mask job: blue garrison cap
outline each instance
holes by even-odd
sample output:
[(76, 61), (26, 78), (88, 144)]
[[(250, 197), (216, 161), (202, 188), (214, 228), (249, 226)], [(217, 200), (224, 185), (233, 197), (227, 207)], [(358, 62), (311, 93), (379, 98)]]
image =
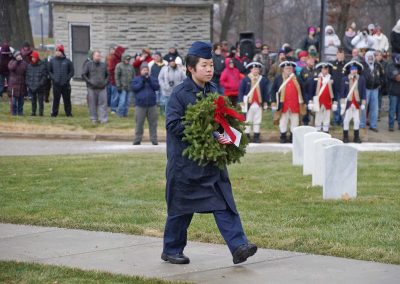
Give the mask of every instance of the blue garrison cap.
[(191, 55), (206, 59), (211, 59), (212, 57), (212, 47), (210, 43), (206, 42), (197, 41), (192, 44), (188, 51), (188, 55)]

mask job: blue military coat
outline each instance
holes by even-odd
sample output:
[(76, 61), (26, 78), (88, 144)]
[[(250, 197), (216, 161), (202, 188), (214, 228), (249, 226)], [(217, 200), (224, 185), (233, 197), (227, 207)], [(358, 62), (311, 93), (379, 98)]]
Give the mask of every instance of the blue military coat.
[[(366, 100), (366, 83), (365, 79), (363, 75), (360, 75), (358, 81), (358, 85), (359, 99), (358, 104), (361, 105), (361, 101), (364, 100)], [(346, 75), (342, 78), (342, 82), (341, 97), (342, 99), (346, 98), (350, 89), (350, 85), (348, 75)], [(346, 102), (346, 111), (351, 105), (351, 100)]]
[(175, 87), (171, 95), (166, 114), (167, 146), (166, 191), (166, 198), (168, 211), (168, 215), (174, 215), (209, 212), (217, 210), (224, 210), (228, 207), (237, 214), (228, 173), (226, 168), (222, 170), (214, 165), (200, 166), (195, 162), (182, 155), (184, 149), (189, 145), (186, 142), (182, 141), (184, 128), (182, 123), (182, 119), (189, 104), (195, 104), (197, 100), (196, 95), (201, 91), (205, 97), (209, 93), (216, 92), (216, 87), (208, 82), (203, 90), (188, 76), (182, 83)]

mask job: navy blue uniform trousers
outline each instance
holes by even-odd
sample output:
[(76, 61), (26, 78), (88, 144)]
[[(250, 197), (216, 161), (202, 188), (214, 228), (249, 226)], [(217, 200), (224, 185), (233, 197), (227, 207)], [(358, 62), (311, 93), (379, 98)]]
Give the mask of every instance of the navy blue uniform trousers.
[[(164, 233), (164, 245), (163, 252), (169, 255), (173, 255), (182, 253), (187, 243), (187, 230), (191, 222), (194, 213), (190, 214), (176, 215), (172, 216), (168, 215)], [(246, 236), (243, 229), (239, 215), (234, 213), (227, 205), (227, 209), (223, 210), (212, 211), (217, 225), (220, 232), (232, 253), (240, 246), (248, 243)]]

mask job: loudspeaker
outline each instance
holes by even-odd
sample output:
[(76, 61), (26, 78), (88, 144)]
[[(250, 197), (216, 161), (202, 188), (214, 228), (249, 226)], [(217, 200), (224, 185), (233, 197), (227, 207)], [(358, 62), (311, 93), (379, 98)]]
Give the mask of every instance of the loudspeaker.
[(241, 31), (239, 40), (240, 50), (240, 56), (245, 56), (251, 61), (253, 58), (254, 54), (255, 44), (254, 33), (252, 32), (242, 32)]

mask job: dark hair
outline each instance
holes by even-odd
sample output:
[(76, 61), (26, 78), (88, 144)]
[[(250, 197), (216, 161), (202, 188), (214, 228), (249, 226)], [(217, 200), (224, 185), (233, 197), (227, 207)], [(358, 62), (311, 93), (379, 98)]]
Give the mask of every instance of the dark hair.
[(337, 53), (344, 53), (344, 48), (340, 47), (337, 49)]
[(214, 43), (213, 46), (213, 50), (214, 52), (217, 48), (218, 50), (218, 47), (221, 47), (221, 44), (219, 43)]
[(196, 66), (200, 59), (200, 57), (193, 55), (188, 55), (185, 57), (186, 67), (186, 75), (189, 77), (191, 77), (191, 72), (189, 71), (189, 67), (191, 67), (195, 70), (196, 70)]

